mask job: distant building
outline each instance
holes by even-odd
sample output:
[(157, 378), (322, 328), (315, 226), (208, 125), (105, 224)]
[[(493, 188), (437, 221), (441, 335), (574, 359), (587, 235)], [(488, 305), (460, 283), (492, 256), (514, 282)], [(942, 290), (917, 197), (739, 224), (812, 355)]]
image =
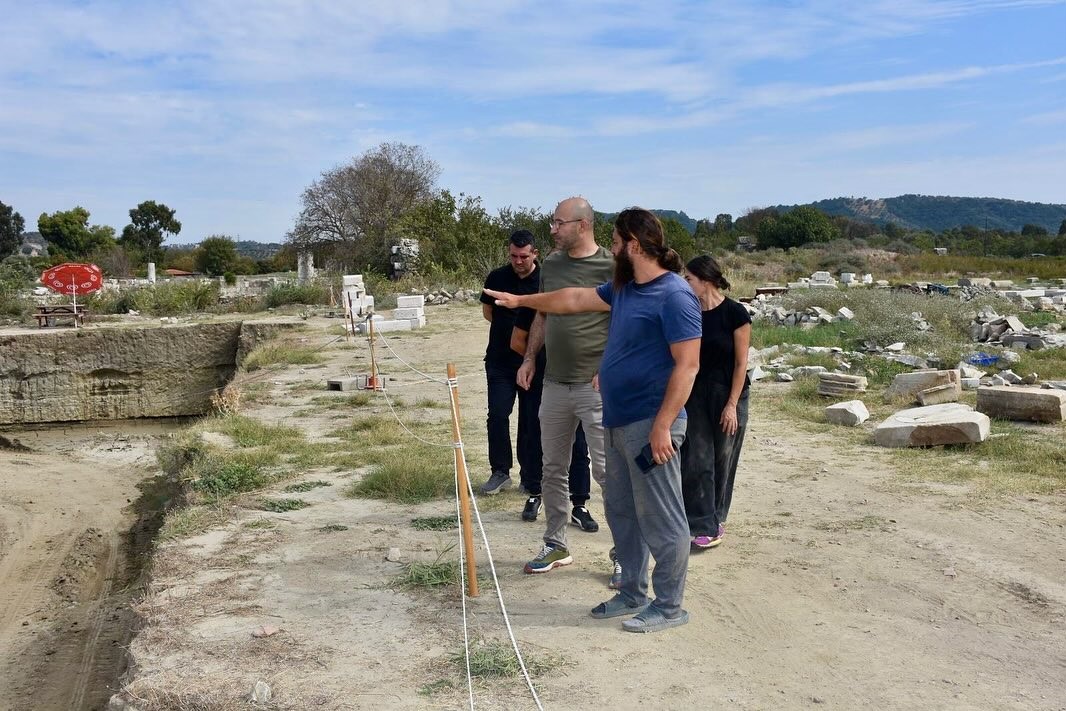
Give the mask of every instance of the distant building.
[(935, 247), (933, 251), (936, 254), (940, 256), (944, 256), (948, 254), (948, 249), (944, 247)]
[(29, 232), (24, 234), (22, 243), (16, 254), (25, 257), (35, 257), (48, 256), (48, 246), (46, 241), (39, 232)]
[(755, 250), (757, 246), (756, 236), (752, 235), (739, 235), (737, 238), (736, 247), (736, 251), (750, 252)]
[(390, 278), (397, 279), (408, 273), (416, 271), (419, 252), (419, 242), (415, 239), (403, 238), (390, 247)]

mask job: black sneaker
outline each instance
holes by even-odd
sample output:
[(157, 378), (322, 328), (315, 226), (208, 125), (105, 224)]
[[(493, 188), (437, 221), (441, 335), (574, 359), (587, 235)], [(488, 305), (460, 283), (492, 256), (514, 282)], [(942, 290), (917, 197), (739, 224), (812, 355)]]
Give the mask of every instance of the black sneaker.
[(587, 508), (583, 506), (576, 506), (572, 508), (571, 523), (580, 527), (583, 531), (593, 533), (599, 531), (599, 525), (592, 517)]
[(541, 496), (537, 495), (533, 496), (530, 496), (527, 500), (522, 513), (522, 520), (531, 522), (536, 520), (542, 508), (542, 501)]
[(512, 481), (508, 472), (497, 471), (493, 471), (489, 479), (479, 488), (481, 493), (487, 495), (493, 495), (512, 486)]

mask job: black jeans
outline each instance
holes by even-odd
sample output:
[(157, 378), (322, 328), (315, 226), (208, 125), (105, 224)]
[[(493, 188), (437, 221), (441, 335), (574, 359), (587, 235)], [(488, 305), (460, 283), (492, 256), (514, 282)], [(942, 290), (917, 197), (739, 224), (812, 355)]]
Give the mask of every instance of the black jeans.
[[(539, 496), (541, 492), (542, 460), (539, 413), (543, 380), (543, 367), (539, 367), (528, 392), (517, 386), (516, 380), (518, 367), (485, 362), (488, 387), (488, 406), (487, 429), (490, 467), (492, 471), (509, 472), (514, 463), (510, 434), (510, 418), (517, 396), (518, 412), (517, 455), (522, 486), (532, 495)], [(583, 430), (579, 424), (576, 433), (569, 470), (569, 483), (570, 497), (574, 506), (584, 505), (589, 498), (591, 481), (589, 455)]]
[(744, 391), (737, 405), (738, 430), (732, 437), (722, 431), (720, 418), (730, 392), (730, 386), (697, 378), (685, 407), (688, 418), (687, 435), (680, 452), (681, 462), (682, 492), (691, 536), (716, 536), (720, 524), (725, 523), (730, 507), (737, 467), (748, 420), (748, 390)]

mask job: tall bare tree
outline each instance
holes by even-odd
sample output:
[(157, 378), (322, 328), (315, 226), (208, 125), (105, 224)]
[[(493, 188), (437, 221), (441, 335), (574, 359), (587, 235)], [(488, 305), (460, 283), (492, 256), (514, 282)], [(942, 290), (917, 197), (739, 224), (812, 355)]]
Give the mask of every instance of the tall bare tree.
[(404, 215), (417, 206), (433, 198), (440, 168), (421, 147), (398, 143), (384, 143), (347, 163), (325, 171), (302, 194), (302, 210), (289, 236), (289, 242), (301, 247), (335, 243), (349, 263), (387, 269), (389, 241)]

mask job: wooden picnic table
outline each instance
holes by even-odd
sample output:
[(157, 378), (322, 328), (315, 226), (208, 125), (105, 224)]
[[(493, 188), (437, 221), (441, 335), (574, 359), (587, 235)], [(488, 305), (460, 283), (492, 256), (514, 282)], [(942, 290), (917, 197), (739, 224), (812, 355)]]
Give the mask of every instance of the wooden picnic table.
[(71, 325), (83, 325), (85, 316), (89, 313), (84, 306), (64, 305), (43, 305), (36, 307), (34, 316), (37, 320), (39, 328), (58, 326), (58, 320), (69, 321)]

